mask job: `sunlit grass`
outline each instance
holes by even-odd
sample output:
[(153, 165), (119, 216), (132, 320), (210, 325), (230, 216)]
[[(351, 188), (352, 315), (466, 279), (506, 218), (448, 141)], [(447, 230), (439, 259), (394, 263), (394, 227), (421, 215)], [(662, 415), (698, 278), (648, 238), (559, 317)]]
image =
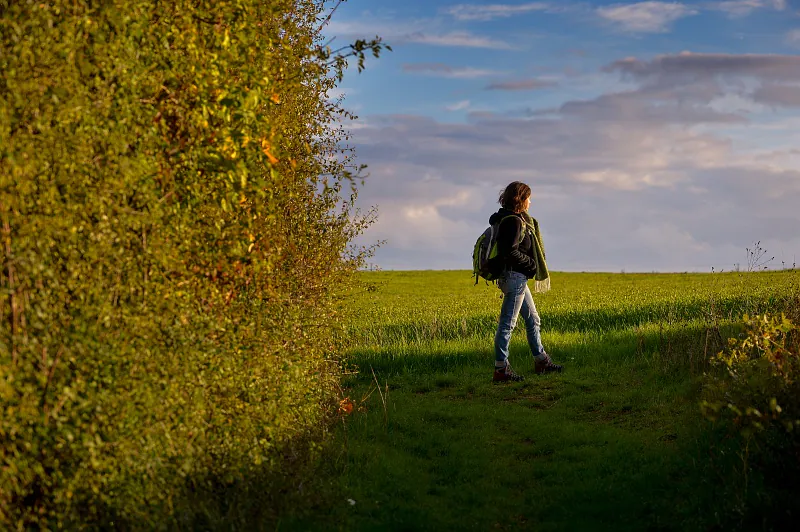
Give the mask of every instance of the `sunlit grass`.
[[(535, 295), (535, 304), (544, 318), (544, 331), (605, 331), (654, 323), (706, 320), (732, 320), (745, 313), (774, 307), (800, 284), (800, 276), (795, 272), (701, 274), (588, 274), (555, 272), (552, 276), (553, 291)], [(374, 289), (363, 291), (355, 302), (354, 312), (357, 317), (351, 326), (350, 334), (359, 348), (374, 347), (386, 348), (394, 344), (419, 343), (434, 339), (457, 340), (472, 336), (486, 336), (494, 333), (500, 301), (498, 288), (481, 282), (475, 287), (468, 272), (373, 272), (362, 274), (365, 283)]]

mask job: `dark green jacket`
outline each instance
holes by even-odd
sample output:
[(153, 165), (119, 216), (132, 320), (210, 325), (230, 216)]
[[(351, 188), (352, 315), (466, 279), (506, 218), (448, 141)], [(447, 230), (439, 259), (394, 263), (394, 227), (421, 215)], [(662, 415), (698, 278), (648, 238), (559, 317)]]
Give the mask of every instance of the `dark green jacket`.
[(497, 240), (498, 256), (490, 260), (490, 266), (492, 273), (499, 276), (504, 270), (515, 271), (526, 275), (529, 279), (534, 277), (537, 267), (533, 246), (532, 236), (529, 228), (520, 215), (502, 207), (498, 212), (494, 213), (489, 220), (489, 224), (500, 222)]

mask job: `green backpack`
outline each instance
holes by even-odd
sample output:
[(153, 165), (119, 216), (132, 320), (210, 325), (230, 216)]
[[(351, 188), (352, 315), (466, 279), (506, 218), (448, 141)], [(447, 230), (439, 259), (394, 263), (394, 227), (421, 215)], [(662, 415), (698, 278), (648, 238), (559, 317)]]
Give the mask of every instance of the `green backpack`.
[[(498, 276), (495, 276), (490, 270), (489, 261), (497, 256), (497, 236), (499, 232), (499, 226), (505, 220), (515, 216), (510, 215), (503, 218), (495, 224), (491, 224), (478, 238), (473, 249), (473, 274), (477, 285), (479, 277), (492, 282), (496, 281)], [(524, 239), (525, 231), (521, 234), (521, 240)]]

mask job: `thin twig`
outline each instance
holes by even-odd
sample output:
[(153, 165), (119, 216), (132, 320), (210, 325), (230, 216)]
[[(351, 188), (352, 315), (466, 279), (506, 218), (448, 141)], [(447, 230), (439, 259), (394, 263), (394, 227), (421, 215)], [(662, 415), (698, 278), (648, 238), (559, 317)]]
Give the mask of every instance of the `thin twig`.
[(55, 368), (59, 361), (64, 349), (62, 345), (57, 352), (56, 356), (52, 364), (50, 365), (46, 381), (44, 388), (42, 392), (41, 399), (42, 408), (45, 412), (45, 424), (48, 420), (48, 414), (46, 404), (46, 394), (53, 377)]
[[(384, 417), (384, 421), (385, 429), (389, 430), (388, 429), (388, 415), (385, 396), (384, 395), (380, 388), (380, 384), (378, 383), (376, 375), (371, 365), (370, 367), (371, 371), (381, 399), (383, 405)], [(387, 383), (387, 395), (388, 393), (388, 381)]]
[(317, 30), (317, 33), (321, 32), (321, 31), (330, 21), (333, 15), (339, 7), (344, 1), (345, 0), (338, 0), (336, 4), (328, 15), (322, 22)]
[(174, 189), (168, 193), (158, 200), (158, 203), (162, 203), (169, 198), (175, 193), (175, 189)]
[[(12, 358), (12, 365), (16, 364), (18, 356), (16, 341), (16, 337), (19, 333), (18, 328), (18, 315), (19, 311), (18, 306), (18, 298), (16, 294), (15, 283), (15, 274), (12, 256), (11, 237), (11, 228), (8, 218), (4, 216), (3, 223), (3, 229), (5, 244), (5, 254), (8, 285), (9, 302), (11, 311), (9, 316), (11, 337), (10, 342)], [(5, 210), (4, 205), (0, 204), (0, 211)]]

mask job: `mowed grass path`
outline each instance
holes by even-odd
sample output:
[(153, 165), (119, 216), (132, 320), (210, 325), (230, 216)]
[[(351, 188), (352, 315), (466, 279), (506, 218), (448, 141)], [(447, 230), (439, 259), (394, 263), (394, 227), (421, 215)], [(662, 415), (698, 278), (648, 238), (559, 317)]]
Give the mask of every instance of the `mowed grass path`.
[(702, 274), (553, 274), (553, 291), (534, 296), (543, 321), (543, 341), (553, 358), (566, 366), (563, 375), (534, 376), (522, 322), (512, 338), (511, 361), (517, 371), (527, 377), (524, 383), (492, 384), (493, 339), (500, 303), (496, 286), (474, 285), (468, 272), (379, 272), (362, 274), (366, 289), (358, 298), (350, 334), (350, 362), (357, 373), (347, 378), (345, 391), (357, 408), (343, 423), (322, 474), (328, 483), (326, 501), (301, 520), (282, 523), (289, 528), (362, 530), (706, 530), (731, 523), (724, 509), (743, 491), (731, 469), (738, 458), (720, 443), (720, 436), (699, 416), (698, 393), (707, 357), (720, 349), (724, 337), (735, 332), (735, 322), (742, 313), (779, 309), (800, 285), (798, 272)]

